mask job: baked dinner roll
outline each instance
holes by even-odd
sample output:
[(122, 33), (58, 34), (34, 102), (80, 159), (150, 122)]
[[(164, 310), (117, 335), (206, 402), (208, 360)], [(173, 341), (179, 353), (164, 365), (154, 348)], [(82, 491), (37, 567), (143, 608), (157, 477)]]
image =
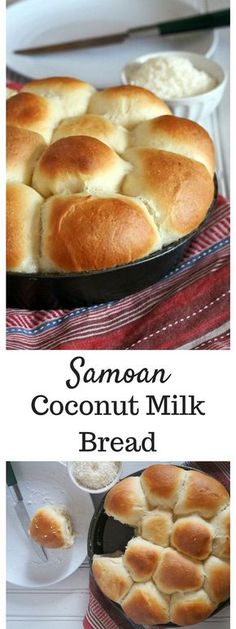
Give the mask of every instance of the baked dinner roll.
[(7, 126), (7, 143), (6, 147), (7, 155), (7, 181), (17, 181), (29, 185), (31, 184), (32, 175), (35, 165), (41, 154), (46, 147), (46, 144), (40, 134), (34, 132), (23, 128)]
[(200, 590), (197, 592), (184, 594), (180, 593), (173, 594), (171, 598), (170, 617), (171, 622), (181, 626), (196, 624), (204, 620), (212, 614), (216, 606), (209, 598), (204, 590)]
[(206, 167), (212, 178), (215, 171), (215, 152), (214, 145), (207, 131), (197, 123), (187, 119), (175, 116), (162, 116), (142, 122), (133, 129), (131, 136), (131, 144), (137, 147), (141, 146), (163, 150), (179, 154), (201, 163)]
[(209, 523), (204, 521), (203, 519), (196, 515), (192, 515), (192, 516), (180, 518), (174, 523), (171, 538), (171, 545), (183, 553), (194, 559), (205, 560), (212, 551), (213, 528)]
[(163, 244), (167, 244), (193, 231), (203, 220), (213, 200), (214, 192), (213, 180), (204, 166), (198, 162), (174, 153), (160, 150), (145, 148), (136, 148), (125, 151), (124, 158), (132, 163), (134, 169), (125, 178), (122, 185), (122, 192), (130, 196), (136, 196), (148, 204), (151, 211), (160, 230), (161, 239)]
[(105, 499), (104, 506), (105, 511), (108, 516), (111, 516), (123, 523), (132, 526), (137, 526), (141, 519), (147, 509), (147, 504), (141, 485), (139, 477), (129, 477), (122, 480), (109, 491)]
[(13, 182), (7, 184), (6, 203), (7, 251), (7, 258), (6, 265), (8, 271), (14, 271), (30, 273), (38, 270), (40, 230), (40, 210), (43, 200), (41, 196), (33, 189), (21, 183)]
[(166, 104), (151, 92), (141, 87), (130, 85), (124, 86), (115, 86), (106, 89), (93, 95), (89, 103), (88, 109), (88, 113), (102, 115), (116, 123), (129, 128), (133, 127), (143, 120), (150, 119), (159, 116), (167, 114), (171, 115), (171, 111)]
[(60, 548), (68, 548), (72, 546), (74, 542), (74, 536), (71, 519), (66, 510), (63, 507), (47, 506), (36, 511), (31, 521), (29, 531), (30, 537), (37, 543), (47, 548), (53, 549)]
[(67, 194), (71, 192), (104, 193), (112, 193), (118, 191), (125, 174), (130, 170), (130, 166), (105, 144), (99, 140), (86, 136), (73, 136), (60, 139), (49, 146), (37, 164), (33, 176), (33, 185), (43, 196), (47, 197), (53, 194)]
[(139, 528), (140, 534), (143, 538), (160, 546), (165, 547), (169, 545), (169, 539), (173, 524), (172, 518), (172, 514), (167, 511), (162, 511), (157, 509), (153, 509), (144, 516), (142, 520)]
[(167, 594), (169, 594), (180, 591), (185, 592), (197, 590), (203, 585), (204, 579), (204, 572), (201, 564), (193, 561), (171, 548), (167, 548), (163, 550), (160, 562), (158, 563), (157, 568), (153, 576), (153, 582), (157, 585), (158, 589)]
[(128, 263), (145, 256), (158, 246), (158, 233), (153, 220), (142, 203), (124, 196), (116, 195), (109, 197), (95, 197), (76, 194), (76, 195), (51, 197), (43, 206), (42, 213), (41, 269), (45, 271), (62, 271), (75, 272), (97, 270)]
[(156, 589), (153, 583), (150, 581), (146, 583), (134, 584), (121, 604), (123, 610), (128, 617), (135, 622), (145, 624), (167, 623), (169, 618), (169, 597), (162, 594)]
[(182, 515), (196, 512), (207, 519), (209, 519), (215, 515), (217, 511), (229, 504), (229, 496), (227, 491), (222, 484), (215, 479), (199, 471), (188, 471), (186, 478), (186, 482), (174, 508), (175, 515)]
[(129, 542), (125, 551), (123, 560), (125, 566), (131, 575), (131, 576), (134, 581), (143, 582), (151, 579), (163, 552), (162, 548), (145, 540), (140, 537), (134, 537)]
[(93, 560), (93, 574), (95, 579), (99, 584), (101, 591), (114, 602), (120, 602), (128, 592), (133, 584), (133, 582), (123, 563), (122, 557), (110, 557), (94, 555)]
[(212, 601), (218, 605), (222, 602), (228, 599), (229, 595), (230, 585), (230, 567), (229, 563), (211, 555), (207, 560), (204, 567), (205, 571), (206, 578), (205, 583), (205, 589), (209, 596)]
[(85, 113), (91, 96), (96, 91), (93, 86), (81, 80), (69, 77), (51, 77), (32, 81), (24, 85), (22, 92), (33, 93), (46, 98), (58, 103), (62, 112), (62, 118), (79, 115)]
[(121, 126), (113, 124), (112, 122), (104, 117), (91, 114), (86, 114), (79, 117), (73, 117), (63, 121), (56, 129), (53, 135), (52, 142), (54, 142), (62, 138), (77, 135), (90, 136), (98, 139), (118, 153), (121, 153), (125, 151), (128, 145), (129, 135), (128, 130)]
[[(134, 528), (134, 535), (119, 558), (118, 570), (113, 562), (114, 576), (108, 569), (105, 578), (108, 584), (105, 594), (110, 598), (109, 590), (119, 577), (121, 568), (126, 570), (124, 578), (130, 577), (126, 594), (116, 598), (126, 615), (138, 624), (164, 624), (172, 622), (182, 626), (190, 625), (203, 621), (215, 611), (221, 602), (229, 599), (230, 587), (229, 541), (229, 494), (221, 483), (212, 477), (197, 470), (185, 469), (169, 464), (155, 464), (145, 469), (140, 476), (131, 476), (117, 483), (106, 495), (104, 505), (106, 514)], [(99, 587), (103, 588), (103, 581), (99, 572), (94, 569), (98, 559), (96, 555), (92, 565), (92, 572)], [(187, 509), (186, 514), (181, 511)]]
[(211, 522), (214, 530), (213, 550), (213, 554), (223, 559), (229, 559), (230, 555), (230, 511), (228, 506), (227, 508), (219, 512)]
[(58, 124), (62, 116), (60, 105), (55, 100), (51, 101), (40, 96), (33, 94), (21, 92), (7, 100), (6, 116), (7, 124), (17, 127), (21, 127), (41, 134), (46, 142), (50, 141), (54, 127)]
[(169, 465), (160, 464), (150, 466), (143, 471), (140, 477), (142, 487), (148, 501), (152, 507), (172, 508), (176, 500), (176, 496), (183, 483), (185, 475), (185, 469), (179, 468)]

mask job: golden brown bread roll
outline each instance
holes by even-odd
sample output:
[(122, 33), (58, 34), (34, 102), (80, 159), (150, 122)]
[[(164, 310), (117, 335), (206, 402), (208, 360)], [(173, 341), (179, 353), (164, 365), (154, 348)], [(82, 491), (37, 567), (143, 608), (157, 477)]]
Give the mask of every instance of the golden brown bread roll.
[(109, 197), (98, 197), (75, 194), (75, 195), (51, 197), (42, 207), (41, 269), (45, 271), (62, 271), (75, 272), (97, 270), (131, 262), (146, 255), (158, 246), (158, 233), (153, 220), (142, 203), (124, 196), (116, 195)]
[(62, 117), (61, 107), (55, 101), (51, 101), (40, 96), (33, 94), (21, 92), (7, 100), (6, 116), (7, 124), (17, 127), (21, 127), (41, 134), (46, 142), (50, 142), (54, 128), (59, 122)]
[(124, 599), (121, 605), (125, 614), (135, 622), (145, 624), (168, 623), (169, 615), (169, 598), (158, 591), (155, 587), (153, 583), (150, 581), (145, 583), (135, 584), (133, 585), (128, 594)]
[(139, 477), (129, 477), (122, 480), (111, 489), (108, 493), (105, 500), (104, 507), (107, 514), (113, 517), (121, 522), (129, 524), (131, 526), (136, 526), (139, 522), (147, 509), (147, 503), (141, 485)]
[(165, 548), (163, 552), (161, 559), (153, 576), (153, 580), (160, 591), (169, 594), (180, 591), (185, 592), (197, 590), (202, 587), (204, 580), (204, 574), (202, 566), (200, 563), (194, 562), (172, 548)]
[(160, 230), (162, 244), (168, 244), (194, 230), (203, 220), (212, 202), (214, 191), (213, 180), (204, 166), (198, 162), (178, 154), (160, 150), (145, 148), (127, 150), (124, 155), (126, 160), (131, 162), (134, 168), (125, 178), (122, 185), (122, 192), (130, 196), (138, 196), (148, 205)]
[(129, 136), (127, 129), (119, 125), (115, 125), (109, 120), (101, 116), (90, 114), (86, 114), (79, 117), (74, 117), (65, 120), (58, 126), (53, 135), (52, 142), (54, 142), (64, 137), (79, 135), (88, 136), (96, 138), (109, 146), (118, 153), (123, 153), (128, 146)]
[(31, 184), (32, 174), (35, 167), (36, 163), (46, 146), (43, 137), (39, 134), (24, 128), (9, 126), (7, 126), (7, 143), (6, 147), (7, 155), (7, 181), (17, 181), (29, 185)]
[(204, 590), (200, 590), (197, 592), (182, 594), (181, 593), (173, 594), (171, 598), (170, 617), (171, 622), (181, 626), (191, 625), (203, 621), (212, 614), (216, 606), (209, 598)]
[(38, 271), (39, 255), (40, 229), (40, 210), (43, 200), (41, 196), (34, 190), (24, 184), (12, 182), (7, 184), (6, 203), (7, 250), (7, 258), (6, 265), (8, 271), (13, 271), (30, 273)]
[(130, 165), (123, 160), (111, 149), (101, 141), (91, 137), (85, 136), (71, 136), (59, 140), (50, 145), (39, 160), (33, 174), (33, 186), (45, 197), (58, 194), (67, 194), (72, 192), (103, 193), (112, 193), (118, 191), (123, 178), (130, 169)]
[(154, 94), (144, 88), (130, 85), (124, 86), (116, 86), (108, 88), (93, 95), (89, 103), (88, 109), (88, 113), (98, 114), (106, 117), (116, 124), (131, 128), (143, 120), (148, 119), (167, 114), (171, 115), (171, 112), (167, 105)]
[(165, 547), (169, 545), (169, 540), (171, 531), (173, 526), (172, 515), (170, 512), (157, 509), (153, 509), (145, 515), (142, 519), (140, 525), (140, 534), (143, 538), (160, 546)]
[(129, 574), (124, 565), (122, 557), (110, 557), (94, 555), (93, 562), (93, 574), (95, 579), (99, 584), (101, 591), (114, 602), (120, 602), (131, 588), (133, 582)]
[(163, 550), (162, 548), (145, 540), (140, 537), (135, 537), (130, 540), (125, 551), (123, 559), (125, 567), (126, 567), (134, 581), (142, 582), (150, 580), (160, 561)]
[(37, 543), (47, 548), (54, 549), (59, 548), (63, 549), (71, 547), (74, 542), (74, 536), (71, 519), (66, 510), (63, 507), (47, 506), (37, 510), (32, 519), (30, 524), (29, 533), (30, 537)]
[(133, 129), (131, 136), (131, 146), (153, 148), (179, 154), (201, 163), (207, 168), (212, 178), (215, 171), (215, 152), (214, 145), (207, 131), (197, 123), (187, 119), (174, 116), (161, 116), (147, 121), (143, 121)]
[(188, 471), (186, 478), (186, 482), (174, 508), (174, 512), (177, 516), (196, 512), (200, 515), (208, 519), (214, 516), (218, 510), (229, 504), (229, 496), (227, 491), (221, 483), (214, 478), (207, 475), (201, 472), (195, 471)]
[[(223, 506), (230, 501), (227, 490), (214, 478), (196, 470), (185, 470), (174, 465), (156, 464), (143, 471), (140, 477), (129, 477), (116, 484), (106, 495), (104, 506), (106, 514), (125, 524), (135, 527), (135, 537), (131, 538), (120, 560), (120, 565), (125, 568), (131, 579), (127, 593), (119, 602), (126, 615), (137, 623), (151, 624), (172, 622), (184, 626), (203, 621), (224, 601), (229, 597), (230, 580), (229, 575), (230, 567), (227, 558), (229, 539), (229, 507)], [(176, 513), (176, 508), (190, 508), (190, 497), (192, 510), (180, 515)], [(94, 573), (94, 565), (92, 570), (99, 587), (101, 585), (99, 575)], [(215, 551), (222, 553), (222, 558), (215, 556)]]
[(32, 93), (46, 98), (58, 103), (62, 112), (62, 118), (83, 114), (86, 110), (91, 96), (95, 91), (95, 88), (91, 85), (81, 80), (69, 77), (51, 77), (36, 80), (26, 83), (22, 89), (22, 92)]
[(183, 483), (185, 475), (185, 470), (171, 465), (151, 465), (142, 472), (140, 479), (142, 487), (150, 505), (153, 507), (172, 508), (176, 500), (176, 496)]
[(171, 545), (181, 552), (194, 559), (201, 560), (206, 559), (212, 550), (212, 543), (214, 531), (212, 526), (197, 515), (192, 515), (192, 516), (180, 518), (174, 523), (171, 538)]

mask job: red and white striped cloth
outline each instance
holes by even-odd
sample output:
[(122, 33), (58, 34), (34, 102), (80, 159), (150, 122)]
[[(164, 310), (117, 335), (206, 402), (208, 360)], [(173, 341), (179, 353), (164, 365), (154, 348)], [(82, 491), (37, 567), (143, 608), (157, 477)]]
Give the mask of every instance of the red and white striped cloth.
[[(89, 603), (86, 615), (83, 622), (84, 629), (122, 629), (144, 629), (141, 625), (134, 624), (123, 616), (119, 608), (111, 604), (107, 598), (102, 593), (97, 586), (92, 576), (90, 576), (90, 582)], [(199, 469), (215, 477), (229, 490), (230, 488), (230, 462), (186, 462), (186, 465)], [(151, 627), (149, 628), (145, 626), (145, 629), (152, 629)], [(157, 625), (154, 626), (158, 629)]]
[(218, 196), (218, 205), (202, 232), (193, 240), (180, 264), (159, 282), (140, 292), (115, 302), (71, 310), (43, 311), (32, 311), (13, 309), (7, 310), (7, 349), (78, 349), (82, 350), (107, 349), (137, 350), (142, 349), (189, 349), (200, 350), (229, 349), (230, 338), (229, 312), (229, 203), (224, 197)]

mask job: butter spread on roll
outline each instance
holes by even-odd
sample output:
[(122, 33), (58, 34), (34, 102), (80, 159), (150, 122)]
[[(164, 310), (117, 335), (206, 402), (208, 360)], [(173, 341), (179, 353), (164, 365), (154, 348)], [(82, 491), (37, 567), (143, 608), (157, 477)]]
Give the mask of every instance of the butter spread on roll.
[[(105, 513), (124, 524), (134, 527), (134, 534), (117, 560), (112, 559), (112, 570), (107, 556), (95, 556), (92, 565), (92, 572), (97, 583), (107, 597), (120, 604), (127, 617), (138, 624), (151, 625), (165, 624), (171, 622), (183, 626), (190, 625), (203, 621), (215, 611), (219, 604), (229, 598), (230, 580), (229, 549), (229, 494), (223, 485), (214, 478), (199, 471), (187, 470), (173, 465), (163, 464), (156, 464), (145, 469), (140, 476), (130, 476), (117, 483), (106, 495), (104, 505)], [(121, 573), (125, 587), (116, 595), (119, 588)], [(106, 586), (99, 575), (106, 572)]]
[(59, 548), (63, 549), (71, 547), (74, 542), (74, 533), (70, 516), (64, 507), (49, 506), (45, 506), (36, 511), (31, 521), (29, 531), (30, 537), (37, 543), (47, 548), (54, 549)]

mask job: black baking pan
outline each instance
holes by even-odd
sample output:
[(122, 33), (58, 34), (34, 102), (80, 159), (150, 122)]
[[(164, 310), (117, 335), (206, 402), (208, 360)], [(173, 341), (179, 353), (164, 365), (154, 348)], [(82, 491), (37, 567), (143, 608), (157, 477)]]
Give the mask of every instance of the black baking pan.
[[(91, 521), (88, 536), (88, 555), (91, 567), (94, 554), (112, 554), (118, 552), (116, 551), (124, 552), (129, 540), (134, 536), (134, 528), (123, 524), (111, 517), (107, 516), (104, 510), (104, 503), (106, 495), (104, 495), (98, 508), (95, 512)], [(120, 617), (120, 626), (123, 627), (123, 622), (126, 617), (121, 607), (103, 595), (111, 608), (115, 608), (116, 612)], [(211, 616), (215, 615), (223, 608), (229, 605), (230, 599), (220, 604)], [(141, 625), (137, 625), (132, 620), (128, 619), (131, 627), (135, 629), (145, 629)], [(176, 627), (178, 626), (172, 623), (168, 623), (163, 625), (157, 625), (164, 627)], [(177, 465), (177, 467), (181, 467), (187, 470), (195, 468), (186, 465)], [(140, 476), (143, 470), (139, 470), (139, 471), (132, 473), (131, 476)], [(155, 629), (156, 625), (152, 627)]]
[(214, 179), (215, 189), (214, 199), (205, 219), (198, 228), (186, 236), (138, 261), (125, 265), (100, 271), (76, 273), (31, 273), (7, 272), (7, 307), (15, 308), (38, 309), (74, 308), (113, 301), (139, 291), (157, 282), (179, 263), (192, 239), (196, 237), (206, 223), (210, 214), (216, 206), (218, 188), (216, 175)]

